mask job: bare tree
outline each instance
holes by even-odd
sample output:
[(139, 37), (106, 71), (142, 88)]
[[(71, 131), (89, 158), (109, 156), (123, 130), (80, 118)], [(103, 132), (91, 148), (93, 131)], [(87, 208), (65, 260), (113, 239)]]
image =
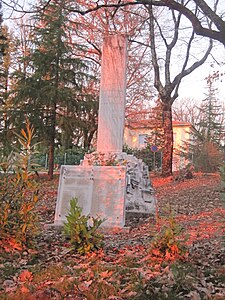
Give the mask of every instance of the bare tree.
[[(196, 41), (194, 31), (187, 27), (185, 27), (186, 23), (182, 23), (183, 19), (181, 13), (177, 13), (172, 10), (166, 10), (166, 15), (163, 10), (160, 16), (157, 10), (158, 15), (156, 15), (151, 4), (147, 8), (150, 16), (149, 23), (149, 28), (151, 43), (152, 62), (154, 70), (154, 85), (157, 90), (162, 103), (163, 130), (164, 132), (164, 148), (162, 168), (162, 175), (165, 176), (172, 174), (173, 135), (172, 128), (172, 105), (178, 96), (178, 92), (181, 81), (184, 77), (188, 75), (205, 62), (212, 48), (212, 41), (210, 40), (206, 51), (202, 54), (200, 54), (200, 58), (193, 60), (192, 54), (193, 48)], [(163, 47), (162, 51), (158, 48), (159, 42)], [(174, 68), (175, 64), (178, 66), (175, 75)], [(177, 49), (181, 49), (182, 53), (177, 52)], [(169, 24), (173, 24), (171, 28), (169, 28)], [(196, 48), (194, 50), (196, 53)]]
[[(224, 13), (223, 0), (214, 0), (209, 4), (204, 0), (194, 0), (190, 1), (174, 0), (149, 0), (123, 1), (119, 0), (115, 1), (107, 1), (107, 3), (101, 3), (100, 5), (98, 0), (97, 3), (90, 5), (89, 9), (85, 10), (74, 9), (77, 13), (85, 14), (91, 11), (99, 9), (103, 7), (123, 7), (129, 5), (144, 5), (163, 6), (177, 11), (184, 16), (191, 22), (193, 29), (196, 34), (216, 40), (220, 42), (225, 46), (225, 26)], [(220, 10), (220, 13), (216, 13), (218, 6)], [(196, 15), (196, 8), (198, 12)]]
[[(163, 6), (175, 10), (179, 12), (183, 15), (191, 22), (194, 32), (198, 35), (210, 38), (216, 40), (220, 42), (225, 46), (225, 31), (224, 8), (224, 0), (214, 0), (209, 3), (205, 0), (194, 0), (185, 2), (180, 0), (138, 0), (134, 1), (130, 0), (124, 0), (98, 1), (90, 0), (88, 7), (77, 5), (75, 0), (73, 7), (70, 7), (70, 11), (76, 12), (82, 15), (84, 15), (90, 12), (96, 11), (102, 8), (106, 8), (111, 7), (115, 8), (124, 7), (130, 5), (146, 5)], [(14, 11), (26, 13), (31, 13), (34, 11), (26, 9), (22, 6), (16, 0), (12, 0), (8, 1), (2, 0), (3, 5), (8, 8), (11, 13)], [(196, 7), (200, 14), (196, 14), (195, 12)], [(45, 6), (52, 1), (50, 0), (45, 4)], [(218, 13), (216, 12), (217, 7), (220, 9)], [(44, 7), (40, 7), (39, 9), (44, 9)], [(208, 26), (209, 24), (214, 26)], [(82, 1), (79, 2), (82, 4)]]
[[(75, 14), (71, 20), (74, 20), (74, 31), (70, 41), (79, 41), (80, 44), (86, 46), (85, 51), (81, 50), (80, 55), (100, 65), (101, 65), (101, 47), (104, 35), (121, 33), (128, 36), (128, 60), (127, 83), (127, 101), (126, 118), (133, 118), (141, 115), (143, 110), (147, 109), (148, 105), (154, 94), (152, 81), (151, 66), (149, 63), (150, 57), (150, 38), (148, 32), (148, 25), (146, 21), (149, 17), (148, 13), (144, 7), (124, 7), (119, 10), (115, 8), (107, 8), (100, 10), (94, 11), (89, 14), (84, 16)], [(77, 2), (82, 7), (87, 9), (90, 5), (90, 1), (84, 0), (78, 0)], [(110, 1), (104, 0), (104, 4)]]
[[(150, 34), (152, 62), (154, 70), (154, 85), (164, 106), (162, 106), (163, 112), (164, 150), (162, 172), (164, 176), (170, 175), (172, 171), (173, 136), (172, 131), (172, 105), (177, 97), (179, 88), (182, 78), (188, 75), (205, 62), (212, 48), (212, 41), (210, 40), (208, 44), (203, 44), (206, 49), (204, 53), (198, 53), (199, 55), (194, 61), (193, 56), (193, 45), (196, 40), (195, 29), (188, 28), (190, 24), (186, 23), (181, 12), (176, 13), (174, 10), (166, 10), (166, 14), (158, 10), (162, 14), (167, 26), (160, 24), (160, 16), (155, 17), (152, 5), (147, 5), (150, 1), (138, 1), (139, 4), (144, 3), (149, 13), (149, 30)], [(128, 2), (121, 2), (113, 1), (114, 3), (110, 4), (109, 1), (105, 1), (105, 3), (94, 7), (94, 5), (85, 11), (86, 12), (96, 10), (105, 7), (117, 7), (128, 5)], [(172, 74), (172, 69), (174, 69), (174, 65), (178, 63), (177, 59), (180, 58), (173, 55), (174, 51), (179, 46), (183, 53), (178, 54), (185, 59), (177, 70), (176, 75)], [(198, 5), (195, 5), (191, 8), (196, 17), (204, 15), (202, 11), (200, 13)], [(212, 22), (208, 22), (208, 20), (203, 18), (209, 29)], [(173, 27), (168, 29), (168, 20), (173, 23)], [(181, 5), (185, 5), (185, 1), (180, 1)], [(196, 42), (199, 42), (204, 43), (203, 39)], [(167, 17), (171, 13), (171, 18)], [(166, 54), (161, 56), (161, 52)], [(164, 47), (161, 46), (163, 43)], [(134, 4), (130, 2), (129, 4)]]
[(178, 121), (187, 122), (191, 123), (193, 126), (200, 121), (200, 112), (196, 103), (194, 99), (187, 98), (183, 98), (178, 101), (177, 100), (173, 106), (173, 119)]

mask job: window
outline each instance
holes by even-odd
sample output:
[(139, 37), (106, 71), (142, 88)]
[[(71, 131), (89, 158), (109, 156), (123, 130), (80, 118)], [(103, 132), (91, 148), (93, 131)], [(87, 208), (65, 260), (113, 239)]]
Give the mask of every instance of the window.
[(146, 134), (139, 134), (138, 144), (139, 148), (145, 148), (147, 146), (147, 142), (146, 141), (148, 137), (148, 135)]

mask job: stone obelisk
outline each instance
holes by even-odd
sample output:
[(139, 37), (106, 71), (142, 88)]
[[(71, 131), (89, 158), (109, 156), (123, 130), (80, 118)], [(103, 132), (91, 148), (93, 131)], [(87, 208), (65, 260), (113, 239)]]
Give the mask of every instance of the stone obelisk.
[(78, 199), (78, 205), (83, 208), (83, 213), (93, 216), (98, 216), (105, 220), (102, 226), (109, 227), (124, 227), (126, 216), (134, 214), (139, 215), (148, 215), (155, 211), (155, 203), (154, 192), (150, 183), (149, 178), (148, 169), (141, 160), (122, 152), (125, 117), (126, 77), (127, 43), (127, 39), (125, 35), (120, 34), (105, 37), (103, 42), (99, 110), (97, 146), (97, 151), (92, 153), (86, 154), (80, 166), (63, 166), (61, 167), (55, 219), (55, 224), (62, 224), (66, 219), (71, 199), (75, 197)]
[(98, 125), (97, 152), (105, 153), (110, 152), (115, 153), (122, 152), (125, 116), (126, 92), (126, 73), (127, 51), (127, 37), (124, 35), (111, 35), (104, 38), (102, 53), (101, 79), (100, 86), (100, 93), (99, 110)]

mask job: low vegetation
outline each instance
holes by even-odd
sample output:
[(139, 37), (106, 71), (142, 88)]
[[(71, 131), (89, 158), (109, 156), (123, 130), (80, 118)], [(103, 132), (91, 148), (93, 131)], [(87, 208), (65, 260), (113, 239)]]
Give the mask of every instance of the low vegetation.
[(10, 247), (20, 249), (22, 249), (30, 244), (38, 230), (37, 215), (35, 212), (35, 208), (38, 200), (38, 186), (34, 179), (30, 170), (33, 166), (30, 160), (31, 155), (34, 151), (35, 145), (32, 145), (32, 141), (34, 136), (34, 129), (27, 120), (26, 128), (21, 130), (21, 135), (18, 136), (18, 140), (22, 148), (13, 152), (12, 152), (9, 157), (1, 162), (0, 166), (3, 173), (0, 174), (0, 243), (6, 250), (10, 250)]
[[(0, 165), (5, 172), (1, 174), (0, 231), (0, 299), (14, 300), (23, 299), (35, 299), (117, 300), (178, 299), (203, 299), (222, 300), (225, 296), (225, 290), (224, 245), (222, 240), (225, 231), (224, 224), (224, 209), (219, 198), (224, 191), (224, 169), (221, 169), (222, 187), (218, 174), (204, 175), (194, 174), (193, 179), (173, 180), (169, 178), (152, 178), (157, 194), (159, 214), (155, 223), (151, 221), (133, 227), (128, 231), (110, 231), (104, 232), (104, 236), (100, 234), (99, 227), (104, 220), (83, 215), (76, 198), (71, 200), (70, 210), (64, 228), (63, 232), (51, 227), (45, 228), (46, 221), (52, 222), (55, 205), (55, 199), (58, 182), (58, 178), (50, 182), (43, 176), (39, 175), (36, 181), (30, 171), (32, 164), (29, 159), (31, 153), (34, 149), (32, 145), (33, 130), (29, 122), (19, 138), (22, 148), (9, 158), (7, 162)], [(38, 193), (38, 181), (42, 188)], [(165, 203), (169, 203), (168, 208), (165, 212)]]
[(66, 236), (69, 240), (74, 250), (81, 254), (85, 254), (101, 248), (102, 244), (103, 235), (99, 234), (97, 230), (104, 221), (99, 218), (91, 218), (90, 216), (86, 216), (82, 214), (82, 209), (78, 205), (78, 198), (73, 198), (70, 202), (70, 209), (68, 214), (66, 218), (67, 220), (64, 225), (64, 232)]

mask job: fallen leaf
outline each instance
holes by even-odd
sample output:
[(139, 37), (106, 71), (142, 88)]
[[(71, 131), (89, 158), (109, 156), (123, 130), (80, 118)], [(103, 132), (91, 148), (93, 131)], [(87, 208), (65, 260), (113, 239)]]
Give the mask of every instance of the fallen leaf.
[(32, 272), (29, 271), (29, 270), (25, 270), (21, 272), (18, 279), (20, 282), (31, 282), (33, 278)]
[(23, 285), (20, 289), (22, 293), (26, 294), (29, 293), (29, 289)]
[(113, 273), (112, 271), (103, 271), (105, 272), (101, 272), (100, 275), (102, 279), (104, 279), (111, 276)]

